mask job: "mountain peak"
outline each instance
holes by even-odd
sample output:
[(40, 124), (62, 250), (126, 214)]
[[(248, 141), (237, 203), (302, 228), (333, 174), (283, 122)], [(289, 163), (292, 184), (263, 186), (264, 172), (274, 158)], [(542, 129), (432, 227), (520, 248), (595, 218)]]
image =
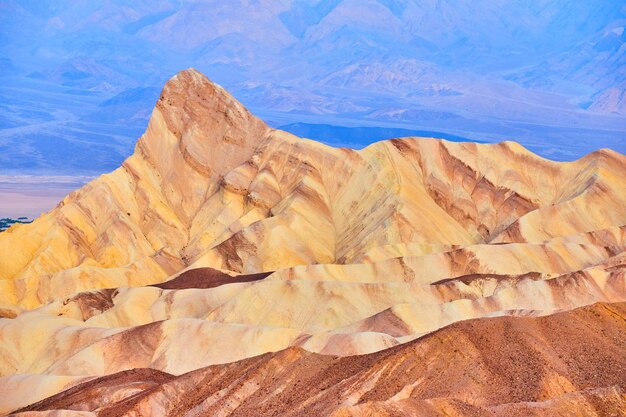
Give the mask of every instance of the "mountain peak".
[(178, 72), (165, 84), (156, 106), (163, 114), (172, 130), (179, 138), (185, 129), (179, 122), (187, 122), (191, 120), (201, 123), (203, 119), (221, 123), (225, 122), (234, 127), (241, 124), (257, 123), (261, 121), (251, 115), (249, 111), (221, 86), (213, 82), (197, 70), (191, 68)]
[(235, 100), (224, 88), (213, 82), (203, 74), (194, 68), (188, 68), (188, 69), (180, 71), (167, 81), (162, 91), (161, 98), (170, 99), (172, 94), (181, 93), (185, 93), (190, 94), (194, 93), (214, 97), (221, 100)]
[[(223, 88), (195, 69), (191, 68), (178, 73), (166, 83), (156, 104), (147, 132), (140, 140), (139, 145), (142, 151), (161, 169), (169, 171), (180, 168), (172, 166), (172, 152), (178, 154), (197, 171), (206, 174), (212, 172), (219, 175), (242, 163), (265, 138), (269, 128), (264, 122), (254, 116), (239, 102)], [(165, 140), (171, 134), (177, 139), (172, 141)]]

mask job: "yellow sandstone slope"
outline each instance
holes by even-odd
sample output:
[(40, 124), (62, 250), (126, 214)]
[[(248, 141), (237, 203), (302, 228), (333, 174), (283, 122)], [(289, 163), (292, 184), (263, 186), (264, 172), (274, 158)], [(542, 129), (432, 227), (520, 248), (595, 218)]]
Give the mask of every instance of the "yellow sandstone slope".
[(512, 141), (499, 144), (454, 143), (430, 138), (406, 138), (377, 142), (362, 150), (338, 149), (267, 127), (225, 91), (193, 69), (178, 74), (167, 83), (133, 155), (120, 167), (67, 196), (57, 207), (31, 224), (17, 225), (0, 234), (0, 318), (0, 406), (0, 413), (8, 412), (91, 378), (139, 367), (175, 375), (291, 347), (340, 356), (371, 353), (402, 344), (461, 320), (499, 316), (542, 316), (599, 302), (614, 303), (626, 300), (626, 156), (603, 149), (574, 162), (559, 163), (540, 158)]

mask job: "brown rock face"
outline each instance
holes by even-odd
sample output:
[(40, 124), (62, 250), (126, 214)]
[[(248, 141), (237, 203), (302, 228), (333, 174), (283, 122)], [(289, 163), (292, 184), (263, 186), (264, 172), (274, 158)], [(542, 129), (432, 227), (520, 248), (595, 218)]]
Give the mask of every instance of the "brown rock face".
[(201, 289), (208, 289), (217, 287), (228, 284), (250, 282), (261, 280), (269, 276), (273, 272), (265, 272), (256, 274), (238, 275), (233, 276), (211, 268), (198, 268), (185, 271), (175, 278), (162, 283), (153, 285), (155, 287), (168, 290), (175, 289), (188, 289), (192, 288)]
[[(596, 305), (546, 317), (503, 317), (459, 322), (417, 340), (373, 354), (341, 358), (310, 353), (294, 348), (233, 363), (204, 368), (176, 377), (145, 370), (126, 372), (92, 380), (19, 411), (41, 411), (61, 409), (94, 411), (98, 416), (143, 415), (148, 411), (159, 415), (301, 416), (440, 415), (476, 416), (543, 415), (579, 415), (594, 416), (623, 415), (626, 383), (626, 353), (623, 345), (626, 335), (626, 303)], [(137, 382), (135, 395), (121, 395), (132, 380)]]
[(55, 209), (32, 222), (0, 233), (0, 416), (35, 402), (39, 415), (157, 415), (323, 415), (346, 416), (395, 415), (609, 415), (624, 408), (623, 377), (626, 286), (626, 156), (604, 149), (573, 162), (559, 163), (540, 158), (512, 141), (498, 144), (454, 143), (431, 138), (403, 138), (375, 143), (361, 150), (338, 149), (267, 127), (224, 90), (193, 69), (169, 79), (133, 154), (118, 168), (65, 197)]
[(85, 411), (98, 409), (114, 401), (121, 401), (140, 392), (148, 391), (174, 379), (173, 375), (150, 369), (132, 369), (79, 384), (65, 391), (16, 412), (51, 410), (58, 409), (62, 410)]

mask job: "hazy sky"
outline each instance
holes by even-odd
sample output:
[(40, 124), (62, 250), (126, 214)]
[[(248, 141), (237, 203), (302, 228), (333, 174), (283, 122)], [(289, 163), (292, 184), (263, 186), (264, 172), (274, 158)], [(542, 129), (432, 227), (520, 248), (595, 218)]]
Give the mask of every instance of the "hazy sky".
[(193, 66), (223, 86), (271, 125), (292, 130), (295, 122), (300, 133), (338, 145), (362, 147), (389, 130), (351, 131), (310, 125), (371, 126), (402, 129), (488, 142), (515, 140), (546, 157), (570, 161), (602, 146), (625, 152), (626, 10), (623, 1), (511, 0), (469, 1), (465, 0), (177, 1), (91, 1), (81, 0), (0, 1), (0, 174), (93, 175), (111, 170), (132, 152), (135, 140), (142, 133), (163, 83), (177, 71)]

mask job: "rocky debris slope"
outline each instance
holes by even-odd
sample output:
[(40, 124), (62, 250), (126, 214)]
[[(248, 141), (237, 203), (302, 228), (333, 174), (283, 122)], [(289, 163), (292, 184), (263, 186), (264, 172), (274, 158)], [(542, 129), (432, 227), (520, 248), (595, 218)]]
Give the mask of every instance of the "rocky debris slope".
[(447, 415), (462, 416), (519, 416), (568, 415), (601, 416), (622, 415), (626, 404), (626, 354), (623, 343), (626, 337), (626, 303), (599, 304), (545, 317), (502, 317), (458, 322), (414, 341), (373, 354), (347, 357), (314, 354), (298, 348), (292, 348), (228, 364), (203, 368), (176, 377), (148, 369), (125, 371), (86, 382), (16, 412), (14, 416), (27, 416), (29, 411), (67, 410), (86, 411), (85, 415), (109, 416), (136, 415), (190, 416), (195, 415), (232, 416), (389, 416), (400, 415), (423, 416)]

